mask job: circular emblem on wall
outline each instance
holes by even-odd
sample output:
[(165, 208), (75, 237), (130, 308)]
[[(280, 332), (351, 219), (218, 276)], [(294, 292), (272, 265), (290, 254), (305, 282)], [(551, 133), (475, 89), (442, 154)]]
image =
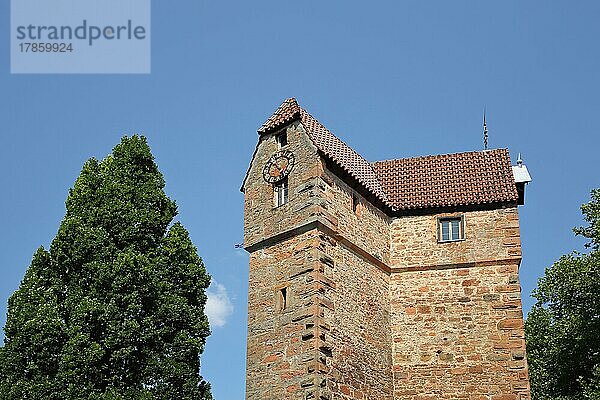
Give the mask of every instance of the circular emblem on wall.
[(266, 182), (271, 183), (275, 183), (287, 177), (295, 165), (295, 156), (290, 150), (282, 150), (273, 154), (266, 163), (263, 169), (263, 177)]

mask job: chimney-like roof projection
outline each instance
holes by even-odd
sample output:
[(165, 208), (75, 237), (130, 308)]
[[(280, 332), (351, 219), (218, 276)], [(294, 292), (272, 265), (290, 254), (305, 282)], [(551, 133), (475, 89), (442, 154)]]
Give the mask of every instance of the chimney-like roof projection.
[(301, 122), (310, 138), (321, 154), (354, 179), (370, 194), (391, 210), (397, 212), (422, 209), (480, 205), (498, 203), (517, 203), (518, 195), (508, 150), (499, 149), (381, 161), (370, 163), (332, 133), (298, 104), (294, 97), (284, 101), (271, 117), (257, 130), (260, 135), (273, 132), (296, 120)]

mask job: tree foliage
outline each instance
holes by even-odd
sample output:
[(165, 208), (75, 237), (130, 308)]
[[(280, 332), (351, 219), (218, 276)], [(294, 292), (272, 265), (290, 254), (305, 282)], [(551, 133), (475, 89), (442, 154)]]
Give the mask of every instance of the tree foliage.
[(581, 207), (587, 226), (573, 229), (575, 233), (589, 239), (586, 247), (592, 248), (589, 253), (573, 253), (562, 257), (549, 268), (545, 272), (533, 294), (537, 301), (528, 315), (525, 326), (526, 332), (528, 360), (533, 400), (559, 399), (568, 400), (590, 399), (600, 400), (600, 207), (600, 189), (592, 191), (592, 200)]
[(90, 159), (86, 162), (66, 201), (66, 214), (49, 249), (38, 248), (19, 288), (9, 300), (4, 346), (0, 351), (0, 399), (111, 399), (211, 399), (209, 386), (200, 375), (200, 355), (210, 332), (204, 308), (210, 278), (185, 228), (179, 223), (171, 224), (177, 213), (177, 205), (164, 194), (164, 182), (144, 137), (124, 137), (105, 160)]

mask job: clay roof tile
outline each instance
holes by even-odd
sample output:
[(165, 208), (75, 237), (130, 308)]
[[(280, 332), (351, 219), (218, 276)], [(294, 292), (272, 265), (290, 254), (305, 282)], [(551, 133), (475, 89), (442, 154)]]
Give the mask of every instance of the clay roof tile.
[(471, 205), (480, 204), (516, 202), (518, 196), (507, 149), (501, 149), (459, 153), (381, 161), (370, 163), (332, 133), (298, 104), (294, 97), (284, 101), (272, 116), (259, 128), (258, 133), (262, 134), (274, 131), (296, 120), (300, 120), (311, 140), (322, 154), (335, 163), (356, 180), (370, 193), (393, 210), (403, 210)]
[(458, 206), (480, 204), (513, 202), (517, 200), (518, 196), (511, 169), (509, 154), (507, 149), (490, 150), (381, 161), (372, 164), (390, 201), (399, 210), (422, 208)]

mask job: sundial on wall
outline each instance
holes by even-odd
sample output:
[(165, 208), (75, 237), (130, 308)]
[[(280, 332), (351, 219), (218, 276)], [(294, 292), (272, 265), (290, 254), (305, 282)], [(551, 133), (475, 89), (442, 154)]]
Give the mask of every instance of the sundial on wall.
[(282, 150), (273, 154), (266, 163), (263, 169), (263, 177), (266, 182), (271, 183), (277, 183), (289, 175), (295, 164), (295, 156), (290, 150)]

